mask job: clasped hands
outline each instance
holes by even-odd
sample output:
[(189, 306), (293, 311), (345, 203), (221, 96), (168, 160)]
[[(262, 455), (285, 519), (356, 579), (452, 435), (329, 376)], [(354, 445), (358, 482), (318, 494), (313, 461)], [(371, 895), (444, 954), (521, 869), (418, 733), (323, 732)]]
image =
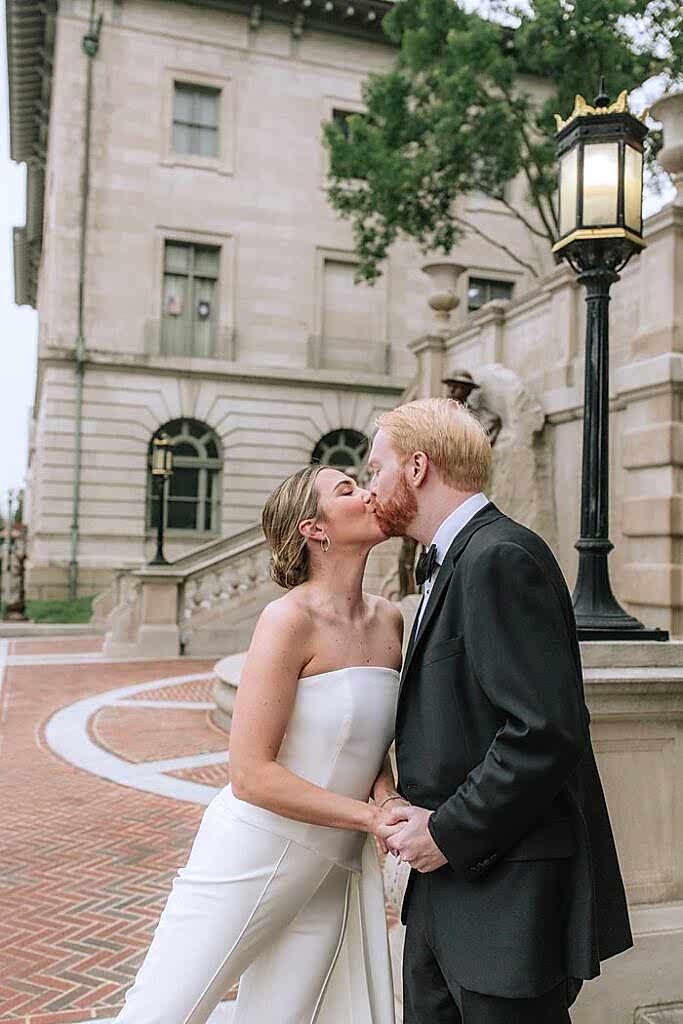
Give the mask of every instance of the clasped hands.
[(400, 862), (404, 861), (417, 871), (424, 873), (433, 871), (447, 863), (447, 859), (433, 840), (427, 825), (433, 811), (413, 805), (401, 798), (389, 802), (382, 808), (377, 807), (377, 818), (374, 831), (379, 840), (383, 852), (388, 852), (397, 857)]

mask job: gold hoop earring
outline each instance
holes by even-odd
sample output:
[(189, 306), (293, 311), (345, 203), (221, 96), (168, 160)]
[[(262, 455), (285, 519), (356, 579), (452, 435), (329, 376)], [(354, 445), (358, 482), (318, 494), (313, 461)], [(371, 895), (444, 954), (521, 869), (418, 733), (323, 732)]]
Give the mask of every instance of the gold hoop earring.
[(324, 553), (328, 552), (331, 546), (331, 542), (328, 536), (324, 534), (321, 544), (321, 548)]

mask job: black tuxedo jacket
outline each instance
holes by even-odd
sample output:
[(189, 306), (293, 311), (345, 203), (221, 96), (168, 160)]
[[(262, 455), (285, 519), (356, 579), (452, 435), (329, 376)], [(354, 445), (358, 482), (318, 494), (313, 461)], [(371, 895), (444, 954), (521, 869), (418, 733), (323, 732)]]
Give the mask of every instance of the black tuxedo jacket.
[[(418, 630), (414, 627), (403, 668), (397, 709), (396, 746), (399, 792), (413, 804), (434, 810), (428, 828), (449, 864), (424, 876), (425, 884), (415, 888), (429, 895), (429, 918), (438, 948), (448, 950), (449, 970), (464, 988), (509, 998), (534, 997), (566, 978), (587, 979), (599, 974), (599, 962), (632, 946), (626, 902), (610, 823), (592, 749), (572, 602), (562, 573), (545, 541), (488, 504), (456, 536), (437, 576)], [(415, 877), (412, 871), (401, 911), (404, 924)]]

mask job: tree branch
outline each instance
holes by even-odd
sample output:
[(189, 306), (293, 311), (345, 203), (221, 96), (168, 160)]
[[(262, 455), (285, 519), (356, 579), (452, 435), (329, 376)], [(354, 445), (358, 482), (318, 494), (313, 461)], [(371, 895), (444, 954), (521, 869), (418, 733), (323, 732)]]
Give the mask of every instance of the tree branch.
[[(495, 196), (495, 198), (505, 206), (515, 217), (521, 221), (530, 232), (548, 242), (549, 238), (546, 232), (540, 230), (533, 226), (529, 220), (525, 217), (502, 196)], [(554, 238), (550, 239), (551, 243), (555, 240)]]
[(515, 262), (524, 267), (531, 273), (533, 277), (538, 278), (539, 274), (533, 266), (525, 261), (509, 248), (500, 241), (489, 236), (478, 227), (459, 216), (455, 216), (454, 221), (460, 224), (468, 230), (478, 235), (484, 240), (500, 249), (510, 256)]

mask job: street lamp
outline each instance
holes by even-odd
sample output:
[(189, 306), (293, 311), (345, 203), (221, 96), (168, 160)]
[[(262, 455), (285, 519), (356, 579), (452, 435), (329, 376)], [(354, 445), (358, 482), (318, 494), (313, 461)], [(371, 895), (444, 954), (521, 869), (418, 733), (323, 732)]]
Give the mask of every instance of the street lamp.
[(609, 537), (609, 292), (627, 261), (645, 247), (642, 235), (642, 195), (643, 143), (648, 131), (645, 123), (629, 111), (625, 90), (611, 105), (601, 78), (600, 93), (591, 107), (578, 95), (573, 112), (565, 122), (556, 114), (558, 132), (556, 137), (560, 174), (560, 236), (552, 250), (567, 260), (585, 286), (587, 306), (581, 516), (581, 536), (575, 546), (579, 552), (578, 577), (572, 598), (580, 640), (668, 640), (667, 631), (647, 628), (620, 606), (611, 589), (607, 558), (613, 547)]
[(153, 438), (151, 453), (151, 472), (158, 502), (157, 547), (155, 557), (151, 560), (150, 565), (168, 564), (163, 552), (165, 499), (166, 482), (173, 472), (173, 466), (172, 441), (162, 432)]

